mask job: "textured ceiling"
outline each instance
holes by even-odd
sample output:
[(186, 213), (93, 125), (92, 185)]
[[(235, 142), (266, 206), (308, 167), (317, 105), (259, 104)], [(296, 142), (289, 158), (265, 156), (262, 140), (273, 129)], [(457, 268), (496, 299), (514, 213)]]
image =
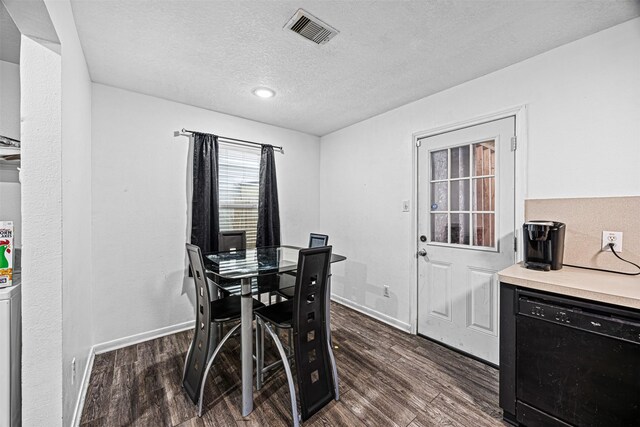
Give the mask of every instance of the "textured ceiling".
[(17, 64), (19, 64), (20, 52), (20, 43), (21, 35), (14, 22), (1, 1), (0, 2), (0, 60)]
[[(71, 0), (78, 30), (93, 81), (316, 135), (322, 135), (402, 105), (494, 71), (640, 15), (640, 1), (567, 0), (417, 1), (192, 1)], [(282, 28), (298, 8), (303, 8), (339, 30), (340, 34), (327, 44), (320, 46)], [(275, 99), (263, 100), (251, 95), (252, 88), (265, 85), (277, 91)]]

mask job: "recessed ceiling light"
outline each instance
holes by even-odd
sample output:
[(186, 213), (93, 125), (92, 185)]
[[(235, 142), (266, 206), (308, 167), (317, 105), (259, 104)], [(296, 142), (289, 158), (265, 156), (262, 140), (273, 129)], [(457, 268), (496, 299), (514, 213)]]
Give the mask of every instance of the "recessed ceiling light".
[(262, 98), (270, 98), (275, 96), (275, 92), (271, 89), (264, 87), (260, 87), (253, 90), (254, 95), (255, 95)]

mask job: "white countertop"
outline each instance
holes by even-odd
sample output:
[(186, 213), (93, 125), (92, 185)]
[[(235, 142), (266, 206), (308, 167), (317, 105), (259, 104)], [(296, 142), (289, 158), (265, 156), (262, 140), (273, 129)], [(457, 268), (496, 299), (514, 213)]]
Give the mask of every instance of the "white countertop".
[(499, 272), (499, 281), (522, 287), (534, 289), (627, 307), (640, 309), (640, 276), (629, 276), (569, 267), (564, 267), (560, 270), (550, 271), (543, 271), (527, 269), (520, 264), (516, 264)]
[(14, 296), (15, 295), (20, 293), (20, 288), (21, 288), (20, 284), (16, 284), (18, 285), (13, 285), (8, 287), (0, 288), (0, 300), (5, 300), (13, 298)]

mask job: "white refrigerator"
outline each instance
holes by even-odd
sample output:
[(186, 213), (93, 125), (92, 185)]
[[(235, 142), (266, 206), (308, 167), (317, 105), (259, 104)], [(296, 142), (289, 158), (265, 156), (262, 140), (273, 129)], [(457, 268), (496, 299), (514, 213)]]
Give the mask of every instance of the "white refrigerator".
[(5, 288), (0, 288), (0, 427), (16, 427), (21, 425), (21, 295), (20, 284)]

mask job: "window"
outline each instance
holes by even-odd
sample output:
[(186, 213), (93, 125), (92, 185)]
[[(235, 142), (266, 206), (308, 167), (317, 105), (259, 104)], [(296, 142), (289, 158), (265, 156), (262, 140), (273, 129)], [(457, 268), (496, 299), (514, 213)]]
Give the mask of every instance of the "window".
[(495, 233), (495, 139), (431, 152), (431, 242), (460, 245), (492, 248), (496, 248)]
[(221, 231), (246, 230), (247, 248), (255, 248), (258, 216), (259, 170), (261, 150), (221, 143), (219, 147), (219, 204), (220, 216), (219, 223)]

